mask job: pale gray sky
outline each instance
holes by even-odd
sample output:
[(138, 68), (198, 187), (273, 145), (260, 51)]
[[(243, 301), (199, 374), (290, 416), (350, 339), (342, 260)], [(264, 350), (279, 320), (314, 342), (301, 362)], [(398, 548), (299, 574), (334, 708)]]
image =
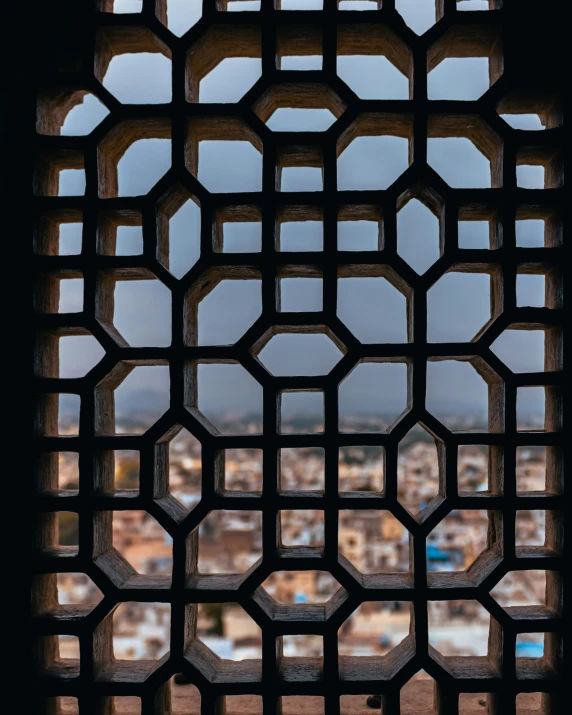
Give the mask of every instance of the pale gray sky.
[[(344, 278), (339, 280), (338, 315), (348, 327), (363, 342), (406, 342), (406, 302), (404, 296), (383, 278)], [(486, 274), (448, 273), (428, 291), (428, 339), (433, 342), (470, 340), (490, 317), (490, 280)], [(115, 325), (133, 346), (170, 344), (171, 299), (169, 290), (158, 281), (134, 281), (117, 283)], [(227, 344), (236, 341), (259, 315), (261, 308), (261, 281), (225, 281), (203, 300), (199, 309), (199, 344)], [(407, 166), (407, 141), (396, 137), (359, 137), (338, 159), (338, 188), (343, 189), (387, 188)], [(252, 145), (236, 142), (202, 142), (199, 157), (199, 178), (210, 191), (258, 191), (261, 186), (261, 156)], [(122, 102), (169, 102), (171, 94), (170, 61), (161, 55), (138, 54), (115, 57), (103, 82)], [(483, 411), (483, 382), (466, 363), (445, 362), (429, 364), (428, 399), (440, 410)], [(398, 215), (398, 252), (421, 275), (439, 258), (438, 221), (423, 204), (411, 200)], [(489, 163), (468, 140), (429, 140), (428, 161), (453, 187), (485, 187), (490, 185)], [(404, 371), (397, 366), (386, 367), (387, 376), (378, 375), (374, 366), (363, 366), (354, 372), (346, 387), (348, 409), (370, 413), (395, 408), (403, 402)], [(339, 74), (362, 98), (406, 98), (408, 81), (385, 58), (381, 57), (340, 57)], [(146, 192), (170, 167), (169, 140), (147, 140), (134, 144), (119, 163), (119, 195), (136, 195)], [(445, 61), (429, 74), (428, 89), (430, 98), (475, 99), (488, 88), (487, 59), (467, 58)], [(222, 368), (204, 370), (200, 388), (208, 409), (254, 409), (260, 397), (250, 381), (241, 382), (239, 372)], [(260, 60), (250, 58), (226, 60), (201, 84), (200, 101), (236, 101), (260, 76)], [(180, 279), (199, 257), (200, 209), (190, 200), (170, 222), (171, 246), (170, 271)], [(299, 360), (316, 373), (328, 367), (333, 344), (320, 336), (284, 336), (279, 347), (272, 347), (275, 371), (280, 375)], [(511, 331), (500, 337), (493, 349), (517, 371), (542, 370), (542, 332)], [(321, 279), (285, 279), (281, 286), (282, 310), (321, 310)], [(283, 224), (280, 239), (281, 251), (322, 250), (324, 239), (321, 222)], [(340, 222), (338, 244), (340, 250), (377, 250), (378, 228), (375, 222)], [(82, 373), (98, 356), (90, 339), (62, 339), (62, 375)], [(270, 128), (322, 130), (333, 120), (328, 111), (302, 113), (287, 109), (269, 120)], [(83, 134), (94, 128), (107, 112), (95, 98), (90, 96), (68, 116), (62, 134)], [(260, 251), (260, 224), (225, 225), (224, 251)], [(158, 371), (160, 385), (150, 385), (150, 371), (136, 370), (122, 391), (135, 406), (153, 389), (166, 389), (167, 371)], [(518, 283), (520, 305), (543, 305), (544, 284), (541, 276), (521, 276)], [(460, 247), (488, 247), (487, 226), (481, 222), (459, 224)], [(62, 281), (61, 312), (81, 310), (83, 285), (81, 280)], [(542, 221), (520, 221), (517, 226), (517, 244), (525, 246), (543, 245)], [(128, 255), (142, 252), (141, 232), (137, 227), (124, 227), (119, 232), (117, 254)], [(321, 188), (321, 172), (314, 175), (293, 172), (282, 180), (297, 190), (313, 190)], [(177, 34), (182, 34), (188, 21), (182, 11), (195, 4), (169, 0), (169, 23)], [(423, 1), (396, 0), (405, 17), (414, 5), (417, 15), (411, 22), (415, 32), (430, 20)], [(60, 194), (84, 193), (81, 172), (61, 172)], [(67, 253), (79, 252), (78, 227), (62, 227), (60, 251)], [(523, 398), (522, 404), (535, 411), (539, 406), (538, 398)], [(540, 128), (534, 116), (523, 122), (530, 128)], [(543, 181), (528, 173), (521, 181)], [(137, 0), (122, 0), (133, 7)]]

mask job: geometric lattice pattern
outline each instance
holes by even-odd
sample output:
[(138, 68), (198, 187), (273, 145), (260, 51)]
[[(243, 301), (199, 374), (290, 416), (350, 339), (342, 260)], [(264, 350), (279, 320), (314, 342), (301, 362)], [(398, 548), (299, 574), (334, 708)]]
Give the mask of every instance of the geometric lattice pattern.
[[(421, 668), (435, 679), (435, 712), (456, 714), (459, 693), (487, 692), (490, 713), (513, 713), (519, 692), (542, 692), (545, 713), (559, 712), (562, 681), (562, 344), (560, 187), (562, 182), (560, 113), (554, 97), (514, 90), (508, 59), (503, 72), (504, 10), (493, 1), (485, 12), (459, 12), (454, 2), (439, 2), (437, 22), (423, 35), (414, 34), (389, 0), (372, 12), (344, 12), (328, 1), (322, 10), (279, 12), (264, 0), (260, 11), (229, 13), (226, 2), (204, 3), (202, 19), (180, 38), (166, 29), (166, 5), (144, 2), (141, 13), (115, 14), (107, 0), (90, 17), (85, 43), (94, 71), (59, 73), (39, 93), (35, 178), (36, 230), (36, 412), (34, 646), (39, 713), (56, 713), (59, 695), (79, 697), (80, 712), (109, 713), (113, 695), (139, 695), (144, 713), (170, 713), (169, 678), (181, 672), (200, 689), (203, 714), (223, 712), (227, 694), (262, 695), (264, 715), (280, 713), (282, 695), (322, 695), (327, 713), (339, 713), (343, 694), (380, 693), (385, 713), (399, 713), (399, 689)], [(362, 363), (400, 363), (407, 371), (407, 406), (383, 434), (346, 433), (339, 428), (339, 384)], [(389, 510), (410, 533), (410, 569), (407, 574), (362, 574), (337, 550), (338, 514), (341, 509)], [(491, 318), (471, 341), (434, 343), (427, 341), (427, 293), (440, 277), (449, 271), (489, 274), (491, 281)], [(198, 410), (197, 370), (204, 363), (240, 364), (263, 389), (262, 434), (224, 435)], [(407, 338), (398, 343), (362, 343), (336, 313), (339, 277), (384, 277), (407, 301)], [(216, 509), (257, 511), (262, 513), (262, 558), (243, 575), (203, 575), (198, 571), (198, 526)], [(468, 362), (488, 386), (488, 428), (475, 431), (451, 431), (425, 407), (428, 365), (444, 360)], [(117, 282), (156, 277), (172, 294), (172, 341), (165, 347), (132, 347), (113, 324), (114, 289)], [(233, 345), (199, 345), (197, 304), (222, 280), (260, 279), (263, 312)], [(387, 657), (339, 656), (337, 631), (363, 601), (407, 601), (411, 610), (411, 632)], [(158, 661), (123, 662), (112, 655), (113, 612), (123, 601), (169, 604), (172, 629), (169, 652)], [(426, 537), (452, 509), (488, 510), (488, 545), (465, 573), (427, 573)], [(491, 614), (488, 654), (480, 657), (442, 656), (428, 642), (428, 601), (475, 600)], [(262, 660), (231, 662), (217, 657), (195, 637), (198, 603), (237, 602), (263, 630)], [(171, 395), (168, 410), (141, 436), (115, 433), (114, 391), (137, 366), (168, 365)], [(172, 62), (172, 100), (161, 104), (123, 104), (101, 84), (111, 58), (125, 52), (159, 52)], [(173, 575), (140, 575), (112, 546), (112, 513), (144, 509), (173, 538)], [(397, 444), (418, 423), (436, 438), (440, 470), (438, 495), (414, 516), (397, 499)], [(261, 155), (260, 186), (251, 191), (212, 192), (200, 180), (199, 142), (246, 141)], [(365, 137), (399, 137), (406, 145), (404, 162), (381, 188), (344, 188), (339, 180), (340, 157), (353, 141)], [(326, 335), (341, 354), (326, 375), (279, 376), (271, 373), (258, 356), (271, 339), (285, 333)], [(354, 54), (383, 54), (409, 81), (409, 99), (361, 99), (336, 73), (337, 58)], [(451, 187), (428, 162), (428, 139), (468, 138), (490, 163), (490, 185), (483, 188)], [(489, 57), (490, 87), (478, 100), (427, 100), (427, 73), (447, 57)], [(133, 142), (147, 137), (170, 140), (172, 165), (147, 194), (119, 196), (117, 164)], [(397, 251), (397, 213), (413, 198), (423, 203), (440, 223), (438, 258), (420, 275)], [(168, 492), (168, 444), (183, 427), (202, 445), (201, 501), (189, 512)], [(331, 572), (340, 587), (326, 604), (280, 605), (260, 586), (273, 571), (317, 570)], [(261, 58), (262, 75), (238, 102), (225, 104), (199, 102), (199, 82), (225, 57)], [(351, 444), (384, 446), (384, 491), (348, 495), (338, 490), (338, 450)], [(169, 220), (189, 197), (201, 208), (200, 258), (182, 278), (169, 272)], [(326, 456), (323, 492), (281, 492), (279, 449), (286, 447), (322, 447)], [(324, 392), (325, 432), (311, 436), (280, 433), (280, 394), (298, 389)], [(490, 347), (507, 330), (544, 332), (544, 370), (514, 373)], [(546, 605), (502, 608), (489, 593), (507, 572), (533, 569), (547, 571)], [(225, 491), (223, 450), (242, 446), (263, 450), (263, 485), (259, 494)], [(283, 546), (278, 512), (292, 508), (324, 511), (324, 546)], [(486, 492), (458, 494), (456, 471), (458, 447), (471, 444), (489, 445), (489, 488)], [(83, 376), (60, 379), (58, 347), (64, 337), (91, 335), (101, 344), (103, 358)], [(543, 445), (548, 452), (546, 491), (518, 494), (515, 473), (517, 446)], [(322, 309), (311, 312), (281, 311), (279, 280), (294, 277), (322, 278)], [(266, 124), (276, 109), (327, 108), (336, 120), (325, 131), (275, 132)], [(96, 96), (110, 112), (86, 137), (59, 136), (64, 117), (88, 92)], [(86, 573), (104, 596), (89, 608), (57, 605), (56, 574)], [(323, 221), (324, 239), (321, 250), (286, 252), (279, 247), (283, 221)], [(516, 406), (519, 389), (532, 386), (545, 389), (545, 428), (533, 433), (517, 429)], [(375, 220), (380, 235), (374, 251), (340, 251), (337, 238), (339, 221)], [(261, 222), (261, 252), (224, 253), (223, 223)], [(515, 546), (515, 517), (521, 508), (547, 511), (545, 545)], [(135, 450), (140, 456), (140, 492), (135, 495), (114, 488), (114, 450)], [(324, 658), (282, 658), (283, 635), (314, 633), (324, 637)], [(516, 307), (516, 277), (523, 273), (544, 274), (546, 287), (545, 307)], [(58, 399), (63, 393), (81, 397), (79, 437), (58, 434)], [(81, 312), (58, 313), (60, 280), (82, 277), (85, 299)], [(282, 191), (287, 168), (317, 168), (322, 186), (316, 191)], [(62, 450), (79, 454), (79, 490), (58, 490), (58, 454)], [(138, 256), (115, 256), (117, 227), (142, 225), (144, 249)], [(458, 221), (488, 222), (489, 248), (459, 248)], [(518, 247), (515, 223), (526, 218), (545, 222), (544, 247)], [(59, 226), (82, 223), (82, 250), (78, 255), (58, 256)], [(534, 659), (514, 657), (518, 633), (545, 633), (544, 657)], [(57, 512), (79, 515), (79, 546), (60, 546), (57, 539)], [(539, 132), (512, 129), (499, 115), (538, 112), (546, 128)], [(59, 196), (60, 171), (85, 170), (85, 194)], [(522, 164), (544, 167), (544, 185), (536, 190), (517, 186), (517, 168)], [(322, 56), (322, 68), (302, 72), (279, 68), (283, 57)], [(58, 657), (57, 635), (79, 637), (80, 661)]]

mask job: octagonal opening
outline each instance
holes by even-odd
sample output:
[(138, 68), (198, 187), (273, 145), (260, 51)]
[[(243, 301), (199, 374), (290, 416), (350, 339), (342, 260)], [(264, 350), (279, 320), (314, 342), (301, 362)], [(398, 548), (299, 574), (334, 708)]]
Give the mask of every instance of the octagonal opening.
[(427, 74), (427, 86), (428, 100), (463, 100), (467, 101), (479, 99), (489, 88), (489, 57), (446, 57)]
[(262, 658), (262, 632), (259, 626), (238, 603), (225, 602), (227, 603), (202, 603), (197, 606), (197, 626), (196, 637), (211, 651), (222, 660), (241, 661)]
[(488, 518), (486, 510), (475, 510), (461, 509), (450, 512), (428, 535), (426, 548), (427, 568), (429, 572), (459, 572), (467, 570), (487, 547)]
[[(142, 434), (154, 424), (168, 410), (170, 403), (170, 379), (168, 366), (160, 365), (134, 367), (114, 390), (115, 418), (115, 433)], [(112, 425), (101, 425), (104, 431), (110, 429)]]
[(171, 101), (171, 60), (167, 57), (160, 53), (142, 52), (117, 54), (112, 57), (102, 81), (103, 86), (117, 99), (124, 104), (163, 104)]
[[(337, 74), (356, 94), (361, 99), (372, 100), (387, 99), (404, 100), (409, 99), (409, 79), (391, 60), (381, 54), (376, 55), (354, 54), (352, 55), (339, 55), (337, 59)], [(354, 5), (358, 4), (356, 0), (352, 0), (350, 4)]]
[(140, 196), (148, 193), (171, 166), (171, 143), (169, 138), (148, 138), (134, 141), (123, 152), (117, 164), (117, 196)]
[(172, 295), (169, 289), (153, 275), (149, 274), (144, 280), (119, 280), (115, 282), (113, 294), (113, 322), (114, 326), (128, 344), (134, 347), (167, 347), (171, 342)]
[(458, 656), (465, 657), (488, 656), (488, 645), (491, 616), (477, 600), (450, 600), (448, 601), (428, 601), (428, 624), (429, 644), (444, 656)]
[(262, 74), (262, 62), (260, 58), (252, 57), (226, 57), (219, 62), (207, 75), (200, 80), (199, 91), (199, 103), (234, 103), (240, 101), (246, 93), (258, 80)]
[(116, 661), (133, 661), (144, 660), (159, 661), (170, 649), (171, 606), (167, 603), (131, 602), (121, 602), (113, 613), (113, 656)]
[(427, 339), (431, 342), (463, 342), (475, 339), (491, 318), (491, 276), (486, 273), (472, 273), (451, 271), (442, 276), (429, 290), (427, 296)]
[(409, 143), (407, 137), (391, 135), (368, 135), (366, 136), (356, 136), (341, 152), (338, 157), (338, 165), (337, 188), (341, 191), (387, 190), (409, 166)]
[(59, 360), (59, 378), (81, 378), (85, 376), (98, 364), (105, 354), (105, 351), (97, 339), (91, 334), (84, 334), (80, 335), (64, 335), (58, 338)]
[(504, 608), (518, 607), (545, 606), (546, 602), (547, 571), (543, 570), (508, 571), (490, 592), (491, 596)]
[(361, 604), (341, 626), (338, 632), (338, 653), (342, 656), (355, 656), (359, 657), (384, 656), (406, 639), (410, 632), (411, 624), (410, 603), (402, 601), (366, 601)]
[(138, 574), (147, 575), (162, 575), (170, 577), (173, 565), (172, 554), (172, 538), (157, 521), (154, 517), (145, 511), (139, 510), (112, 511), (113, 533), (112, 542), (114, 547), (135, 570)]
[(202, 15), (202, 2), (199, 0), (165, 0), (166, 18), (162, 17), (162, 12), (159, 16), (159, 20), (166, 22), (167, 27), (175, 36), (180, 37), (184, 34), (199, 21)]
[(257, 319), (262, 311), (262, 280), (220, 280), (200, 301), (198, 307), (198, 345), (231, 345), (238, 341)]
[(426, 408), (449, 429), (453, 431), (464, 429), (496, 429), (496, 424), (488, 425), (489, 397), (489, 386), (471, 363), (457, 360), (445, 360), (443, 361), (429, 361), (427, 365), (427, 381)]
[(471, 139), (461, 136), (449, 136), (447, 137), (429, 137), (427, 141), (427, 163), (453, 188), (491, 188), (491, 162), (479, 149)]

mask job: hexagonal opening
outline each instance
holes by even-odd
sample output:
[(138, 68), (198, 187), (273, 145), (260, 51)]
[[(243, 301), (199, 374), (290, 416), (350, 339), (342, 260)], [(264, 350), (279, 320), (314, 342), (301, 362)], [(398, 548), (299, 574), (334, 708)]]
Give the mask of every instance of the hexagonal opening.
[(440, 239), (440, 221), (434, 210), (436, 206), (432, 209), (417, 198), (410, 198), (399, 210), (397, 216), (397, 253), (420, 275), (426, 272), (439, 258), (441, 254)]
[(510, 571), (503, 576), (490, 593), (503, 608), (541, 606), (546, 606), (546, 594), (547, 574), (546, 570), (527, 570), (523, 571)]
[(287, 604), (294, 607), (309, 604), (323, 604), (329, 601), (341, 586), (334, 577), (327, 571), (319, 571), (307, 570), (301, 571), (290, 570), (286, 571), (275, 571), (263, 582), (262, 587), (278, 604)]
[(171, 440), (168, 447), (169, 479), (169, 493), (189, 511), (199, 502), (201, 495), (202, 463), (202, 446), (198, 439), (183, 427)]
[(297, 448), (281, 448), (279, 465), (280, 479), (280, 488), (284, 491), (318, 490), (323, 491), (325, 476), (325, 456), (324, 449), (320, 447), (301, 447)]
[(493, 280), (488, 273), (474, 273), (449, 271), (435, 282), (427, 293), (427, 338), (429, 342), (463, 342), (477, 339), (491, 319), (492, 286)]
[(283, 547), (324, 547), (324, 514), (323, 510), (302, 509), (289, 509), (279, 511), (280, 539), (280, 545)]
[(396, 286), (393, 281), (399, 282), (394, 275), (391, 280), (386, 277), (372, 275), (360, 277), (339, 277), (338, 282), (337, 315), (362, 343), (406, 343), (408, 338), (408, 321), (407, 298)]
[(96, 606), (103, 598), (103, 594), (87, 574), (83, 573), (67, 572), (56, 574), (57, 580), (57, 602), (62, 606), (80, 606), (92, 608)]
[(338, 486), (340, 493), (353, 492), (382, 492), (384, 485), (384, 448), (380, 446), (366, 445), (339, 447), (338, 470)]
[(235, 603), (202, 603), (197, 606), (197, 627), (196, 636), (208, 649), (222, 660), (241, 661), (253, 659), (260, 659), (262, 655), (262, 632), (260, 627), (246, 612), (242, 607)]
[(339, 515), (338, 540), (338, 552), (347, 559), (361, 574), (404, 573), (409, 572), (409, 533), (390, 511), (361, 509), (359, 510), (340, 510)]
[(344, 111), (345, 105), (339, 98), (327, 85), (300, 83), (286, 83), (272, 86), (263, 94), (253, 107), (254, 111), (260, 118), (272, 131), (283, 132), (302, 132), (307, 131), (314, 132), (327, 130)]
[(204, 423), (204, 417), (208, 422), (207, 427), (216, 433), (225, 434), (260, 434), (262, 430), (263, 398), (262, 387), (239, 363), (202, 363), (189, 369), (191, 376), (196, 368), (195, 384), (197, 393), (196, 406), (193, 411)]
[(407, 116), (396, 118), (388, 115), (371, 113), (361, 115), (341, 136), (337, 144), (338, 160), (338, 171), (337, 184), (338, 190), (377, 190), (389, 188), (408, 167), (410, 162), (409, 153), (409, 142), (411, 134), (411, 118)]
[(339, 432), (385, 432), (407, 407), (407, 367), (406, 363), (390, 362), (360, 362), (340, 384), (338, 389), (339, 405)]
[(62, 378), (81, 378), (85, 376), (98, 364), (105, 354), (105, 351), (97, 339), (92, 334), (83, 334), (79, 335), (64, 335), (58, 338), (59, 358), (59, 372), (58, 376)]
[[(457, 360), (445, 360), (441, 361), (429, 361), (427, 365), (427, 383), (426, 408), (449, 429), (455, 431), (466, 429), (478, 429), (494, 431), (500, 428), (500, 422), (493, 421), (489, 425), (489, 389), (491, 394), (491, 401), (498, 402), (502, 397), (502, 385), (499, 380), (490, 370), (485, 373), (485, 367), (478, 362), (479, 372), (473, 363)], [(485, 382), (484, 375), (490, 382), (490, 386)]]
[(321, 332), (309, 333), (281, 332), (272, 336), (264, 345), (258, 355), (258, 359), (270, 373), (276, 376), (314, 376), (328, 374), (343, 356), (341, 350), (328, 334)]
[(171, 606), (167, 603), (137, 602), (121, 602), (113, 613), (113, 658), (117, 661), (134, 661), (145, 660), (158, 661), (169, 652), (170, 638)]
[(203, 574), (242, 574), (249, 570), (262, 556), (262, 512), (243, 510), (238, 511), (217, 509), (210, 512), (200, 523), (198, 535), (198, 573)]
[(112, 519), (113, 533), (112, 542), (113, 546), (133, 568), (139, 575), (160, 575), (170, 577), (173, 565), (172, 556), (172, 539), (155, 518), (145, 511), (140, 510), (112, 511)]
[(338, 652), (340, 656), (370, 657), (375, 656), (386, 656), (397, 646), (409, 636), (411, 625), (410, 603), (402, 601), (367, 601), (360, 604), (357, 608), (341, 626), (338, 632)]
[(113, 293), (113, 326), (131, 347), (168, 347), (171, 343), (171, 337), (172, 295), (170, 290), (150, 272), (145, 271), (141, 279), (119, 280), (115, 282)]
[(276, 132), (321, 132), (326, 131), (335, 122), (336, 118), (328, 108), (306, 108), (280, 107), (273, 112), (266, 123), (269, 129)]
[(397, 498), (401, 505), (413, 515), (419, 514), (439, 493), (439, 482), (440, 472), (438, 443), (433, 435), (424, 428), (421, 424), (417, 424), (407, 433), (399, 443), (398, 450), (398, 462), (397, 473), (398, 491)]
[(516, 373), (545, 372), (545, 330), (528, 330), (508, 327), (490, 346), (491, 351), (512, 371)]
[(430, 646), (436, 649), (442, 656), (459, 656), (463, 657), (488, 656), (488, 649), (489, 631), (491, 623), (491, 616), (477, 600), (450, 600), (446, 601), (428, 601), (428, 630)]
[(158, 259), (176, 278), (180, 279), (191, 269), (200, 258), (201, 248), (201, 213), (199, 201), (181, 186), (176, 186), (168, 192), (158, 204), (157, 218), (158, 232)]
[(463, 509), (451, 511), (428, 535), (426, 548), (427, 568), (429, 572), (459, 572), (467, 570), (487, 547), (488, 519), (486, 510), (473, 510)]

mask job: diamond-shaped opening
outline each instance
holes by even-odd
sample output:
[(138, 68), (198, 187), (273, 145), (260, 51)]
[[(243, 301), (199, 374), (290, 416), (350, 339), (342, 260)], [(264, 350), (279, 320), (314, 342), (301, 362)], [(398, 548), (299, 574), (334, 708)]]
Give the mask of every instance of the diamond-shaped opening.
[(353, 445), (339, 448), (338, 469), (338, 487), (340, 492), (381, 492), (384, 487), (384, 450), (382, 446), (368, 445)]
[(397, 252), (420, 276), (440, 257), (440, 231), (439, 218), (430, 208), (417, 198), (412, 198), (400, 209), (397, 215)]
[(436, 438), (421, 425), (417, 424), (407, 433), (399, 443), (398, 449), (397, 486), (397, 497), (401, 505), (413, 515), (417, 514), (427, 506), (433, 498), (439, 494), (439, 477), (440, 469), (438, 448)]
[(262, 492), (263, 458), (263, 453), (261, 449), (239, 448), (225, 450), (225, 456), (224, 485), (226, 490), (235, 491), (258, 492)]
[(169, 463), (169, 492), (174, 497), (188, 510), (192, 509), (201, 498), (202, 452), (201, 442), (183, 427), (169, 443), (168, 457)]
[(275, 334), (264, 346), (258, 356), (260, 361), (269, 372), (276, 376), (314, 376), (328, 374), (343, 356), (339, 348), (327, 334), (321, 332), (311, 333), (283, 333)]
[(206, 103), (233, 103), (239, 101), (258, 80), (262, 73), (261, 50), (261, 35), (260, 28), (253, 25), (233, 25), (213, 25), (196, 40), (187, 53), (187, 101)]
[(160, 53), (142, 52), (117, 54), (112, 57), (102, 81), (103, 86), (123, 104), (163, 104), (171, 101), (171, 60), (166, 56)]
[(201, 299), (198, 305), (198, 345), (231, 345), (238, 341), (262, 313), (262, 281), (254, 279), (244, 280), (221, 280)]
[(89, 334), (84, 334), (80, 335), (64, 335), (58, 338), (59, 346), (59, 377), (64, 378), (82, 378), (99, 363), (105, 353), (104, 349), (93, 335)]
[(364, 277), (342, 277), (338, 279), (337, 315), (362, 343), (407, 343), (407, 300), (405, 295), (391, 282), (387, 278), (378, 276), (368, 276)]
[[(489, 387), (483, 378), (471, 363), (458, 360), (446, 360), (442, 361), (429, 361), (427, 365), (427, 385), (426, 408), (449, 429), (454, 431), (464, 429), (487, 429), (489, 405)], [(491, 390), (495, 393), (499, 383), (495, 382), (491, 385)], [(497, 429), (497, 424), (491, 424), (488, 429)]]
[(487, 547), (488, 516), (486, 510), (473, 510), (463, 509), (450, 512), (428, 535), (426, 548), (427, 568), (429, 572), (459, 572), (467, 570)]
[(427, 82), (427, 92), (429, 100), (476, 100), (489, 89), (489, 57), (447, 57), (428, 73)]
[(477, 600), (450, 600), (446, 601), (428, 601), (428, 632), (430, 645), (438, 651), (442, 656), (487, 656), (488, 650), (489, 629), (491, 622), (491, 616)]
[(413, 269), (416, 273), (423, 274), (440, 257), (441, 253), (439, 234), (439, 219), (431, 209), (418, 199), (412, 197), (399, 211), (397, 215), (397, 252)]
[(280, 433), (293, 434), (323, 433), (324, 429), (324, 394), (320, 391), (296, 391), (294, 392), (282, 392), (280, 398)]
[(533, 606), (546, 606), (546, 588), (547, 574), (545, 570), (527, 570), (525, 571), (509, 571), (490, 592), (497, 602), (504, 608), (508, 607)]
[(98, 387), (98, 398), (101, 406), (111, 398), (115, 406), (115, 416), (113, 410), (103, 413), (98, 429), (101, 434), (117, 433), (142, 434), (154, 424), (170, 406), (170, 382), (168, 365), (141, 365), (133, 367), (121, 362), (104, 380)]
[(263, 403), (262, 386), (238, 363), (208, 363), (198, 365), (196, 382), (198, 395), (197, 408), (216, 430), (222, 434), (246, 434), (261, 433)]
[(544, 274), (524, 273), (518, 273), (516, 277), (516, 299), (517, 307), (544, 307), (546, 299), (546, 282)]
[[(356, 123), (355, 138), (349, 138), (345, 145), (345, 136), (338, 145), (338, 173), (337, 184), (338, 190), (361, 191), (387, 189), (409, 167), (409, 141), (406, 134), (393, 134), (389, 128), (386, 134), (383, 130), (383, 119), (377, 129), (375, 115), (372, 120)], [(394, 132), (401, 128), (395, 127)]]
[(486, 273), (471, 273), (450, 271), (441, 277), (429, 290), (427, 296), (427, 338), (429, 342), (462, 342), (474, 339), (491, 318), (491, 276)]
[(464, 493), (488, 492), (490, 489), (490, 480), (489, 467), (490, 461), (498, 458), (497, 450), (487, 445), (459, 445), (457, 456), (457, 478), (458, 492)]
[(325, 453), (322, 447), (292, 447), (280, 449), (280, 488), (284, 491), (318, 490), (323, 491), (325, 484)]
[(300, 277), (281, 278), (279, 282), (280, 290), (280, 311), (285, 312), (304, 312), (321, 311), (323, 304), (323, 283), (322, 278)]
[(299, 509), (290, 509), (279, 511), (280, 535), (280, 543), (282, 547), (297, 547), (301, 546), (320, 547), (324, 547), (324, 514), (323, 510)]
[(458, 222), (458, 244), (460, 249), (489, 249), (491, 246), (491, 226), (489, 221), (477, 220), (463, 220)]
[(57, 486), (58, 490), (77, 491), (79, 488), (79, 454), (76, 452), (57, 452), (58, 462), (58, 479)]
[(79, 434), (79, 426), (81, 399), (79, 395), (69, 394), (60, 394), (58, 398), (58, 423), (57, 434), (71, 436)]
[(289, 571), (275, 571), (263, 582), (262, 587), (274, 600), (281, 604), (292, 604), (296, 605), (313, 604), (325, 604), (338, 590), (341, 586), (329, 572), (308, 570), (300, 571)]
[(252, 253), (261, 251), (262, 243), (262, 219), (259, 207), (247, 207), (242, 206), (218, 211), (217, 213), (216, 222), (215, 251), (229, 253)]
[(493, 353), (511, 370), (516, 373), (541, 372), (545, 371), (545, 363), (544, 347), (545, 337), (544, 330), (529, 330), (517, 329), (508, 327), (490, 346)]
[(199, 524), (198, 549), (198, 571), (202, 574), (242, 574), (249, 570), (262, 556), (262, 512), (243, 510), (239, 511), (223, 510), (219, 509), (210, 512), (206, 518)]
[[(296, 206), (280, 210), (276, 228), (276, 249), (282, 252), (298, 252), (323, 251), (323, 216), (321, 208), (308, 206)], [(309, 273), (306, 268), (305, 274)]]
[(200, 20), (202, 13), (202, 4), (201, 0), (166, 0), (165, 4), (166, 18), (159, 13), (159, 19), (165, 24), (172, 33), (178, 37), (183, 35)]
[(386, 656), (390, 651), (401, 643), (410, 634), (411, 620), (410, 603), (402, 601), (367, 601), (362, 603), (358, 607), (341, 626), (338, 632), (338, 653), (342, 656), (355, 656), (359, 657)]
[(394, 573), (407, 573), (409, 569), (409, 533), (390, 511), (363, 509), (361, 510), (340, 510), (339, 515), (338, 540), (338, 550), (360, 573), (367, 574)]
[(113, 624), (113, 658), (118, 661), (160, 660), (170, 649), (171, 606), (167, 603), (139, 602), (121, 602), (112, 614)]
[(201, 213), (199, 201), (181, 187), (174, 187), (160, 202), (158, 208), (158, 218), (159, 246), (158, 257), (161, 263), (178, 279), (182, 278), (195, 264), (199, 259), (201, 251)]
[[(38, 133), (42, 134), (68, 136), (85, 136), (91, 133), (103, 120), (109, 113), (107, 107), (93, 94), (84, 90), (77, 91), (63, 91), (43, 92), (38, 96), (37, 109), (37, 121), (36, 125)], [(52, 109), (55, 102), (56, 110)]]
[(114, 300), (113, 325), (130, 346), (137, 347), (168, 347), (171, 342), (171, 309), (172, 295), (170, 290), (150, 272), (144, 280), (119, 280), (115, 283), (114, 292)]
[(533, 387), (517, 387), (516, 412), (517, 430), (522, 432), (543, 431), (547, 429), (546, 420), (546, 391), (544, 387), (540, 386)]
[(549, 455), (548, 448), (541, 446), (525, 446), (516, 448), (516, 482), (517, 492), (540, 492), (545, 491), (547, 484), (547, 463)]
[(79, 542), (79, 516), (77, 512), (60, 511), (56, 513), (56, 537), (58, 546), (77, 546)]
[(360, 362), (339, 385), (339, 432), (384, 432), (399, 416), (407, 406), (407, 367), (406, 363), (388, 362)]
[(171, 575), (172, 567), (172, 539), (155, 518), (145, 511), (140, 510), (112, 511), (113, 523), (113, 546), (134, 569), (138, 574), (151, 575)]
[(103, 595), (100, 590), (94, 583), (88, 575), (84, 573), (67, 572), (57, 574), (57, 588), (58, 604), (63, 605), (94, 607), (103, 599)]
[(140, 462), (140, 455), (138, 451), (132, 450), (113, 450), (114, 466), (114, 490), (136, 492), (139, 490)]
[(235, 603), (227, 602), (225, 603), (202, 603), (197, 605), (197, 638), (211, 651), (222, 660), (239, 661), (254, 659), (260, 659), (262, 655), (262, 632), (260, 627), (246, 612), (242, 607)]
[(544, 546), (546, 541), (546, 528), (547, 516), (551, 513), (540, 509), (522, 509), (516, 511), (515, 524), (515, 546)]
[(397, 11), (403, 19), (406, 25), (418, 35), (422, 35), (437, 22), (437, 13), (435, 0), (395, 0), (395, 7)]

